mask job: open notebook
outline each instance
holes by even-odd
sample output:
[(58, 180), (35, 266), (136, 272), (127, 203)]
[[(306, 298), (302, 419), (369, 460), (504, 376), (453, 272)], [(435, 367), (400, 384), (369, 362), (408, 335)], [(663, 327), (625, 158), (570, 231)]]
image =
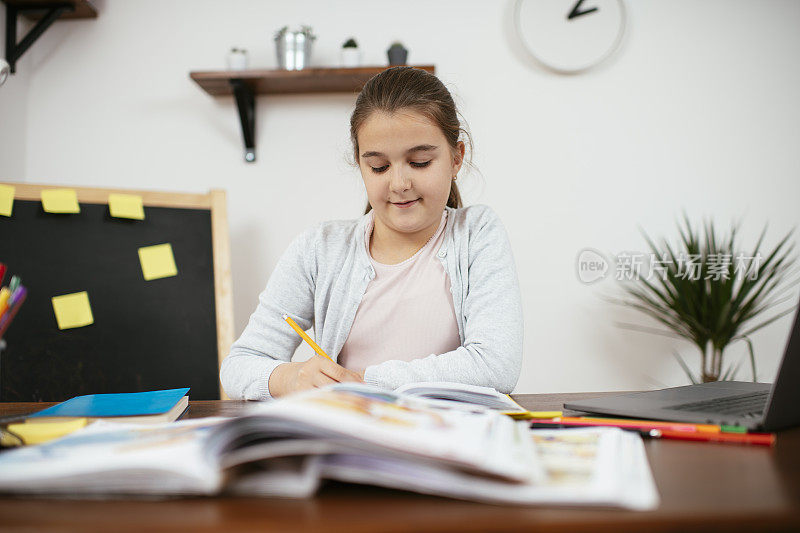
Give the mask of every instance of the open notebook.
[(529, 412), (508, 396), (499, 392), (492, 388), (458, 383), (444, 382), (419, 382), (401, 386), (394, 391), (411, 396), (434, 400), (438, 400), (468, 405), (475, 405), (484, 407), (510, 415), (524, 415)]

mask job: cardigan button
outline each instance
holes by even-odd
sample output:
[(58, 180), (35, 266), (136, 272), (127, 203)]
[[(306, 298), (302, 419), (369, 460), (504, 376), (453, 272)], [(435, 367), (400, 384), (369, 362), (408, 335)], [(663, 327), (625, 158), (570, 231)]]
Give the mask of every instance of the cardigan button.
[(438, 252), (438, 256), (441, 257), (445, 257), (446, 255), (446, 250), (442, 250)]

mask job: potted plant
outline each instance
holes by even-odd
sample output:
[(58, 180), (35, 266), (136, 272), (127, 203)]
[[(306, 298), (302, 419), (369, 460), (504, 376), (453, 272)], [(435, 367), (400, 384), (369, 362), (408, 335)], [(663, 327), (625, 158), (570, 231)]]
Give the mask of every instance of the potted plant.
[(350, 38), (342, 45), (341, 56), (341, 67), (358, 67), (361, 63), (361, 53), (357, 43), (354, 38)]
[[(699, 230), (695, 230), (684, 212), (685, 229), (678, 225), (680, 240), (675, 249), (663, 238), (663, 251), (642, 231), (658, 267), (658, 274), (648, 279), (637, 278), (624, 285), (625, 297), (611, 298), (613, 302), (634, 308), (656, 319), (665, 329), (623, 323), (618, 325), (631, 329), (681, 338), (690, 341), (699, 351), (700, 371), (695, 374), (677, 352), (672, 352), (692, 383), (733, 379), (740, 365), (723, 365), (726, 347), (738, 341), (744, 342), (748, 348), (752, 378), (756, 382), (756, 361), (750, 335), (794, 310), (794, 306), (775, 312), (775, 308), (793, 297), (784, 295), (799, 282), (786, 276), (796, 259), (790, 255), (795, 245), (789, 242), (790, 232), (764, 257), (759, 251), (766, 231), (765, 226), (751, 254), (742, 253), (736, 240), (739, 224), (733, 223), (728, 237), (719, 236), (711, 220), (706, 221), (702, 237)], [(734, 266), (734, 275), (730, 275), (730, 268)]]
[(234, 47), (229, 52), (227, 56), (227, 66), (228, 70), (246, 70), (248, 66), (248, 55), (246, 50)]
[(399, 65), (407, 65), (408, 50), (398, 41), (394, 41), (391, 45), (387, 50), (388, 60), (390, 66)]

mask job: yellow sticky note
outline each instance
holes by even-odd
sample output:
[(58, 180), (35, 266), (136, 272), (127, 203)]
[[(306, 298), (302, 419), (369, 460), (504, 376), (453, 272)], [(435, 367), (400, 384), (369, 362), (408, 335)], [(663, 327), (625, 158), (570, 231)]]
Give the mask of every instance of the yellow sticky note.
[(144, 279), (148, 281), (167, 277), (176, 276), (178, 272), (175, 262), (171, 244), (170, 243), (140, 248), (138, 251), (142, 268)]
[(53, 297), (52, 302), (58, 326), (61, 330), (86, 326), (93, 324), (93, 317), (87, 291)]
[(12, 214), (15, 190), (15, 186), (4, 185), (0, 184), (0, 215), (10, 217)]
[[(86, 426), (89, 421), (85, 418), (79, 418), (68, 421), (42, 422), (32, 423), (24, 423), (10, 424), (7, 429), (15, 435), (20, 437), (26, 445), (30, 445), (45, 442), (64, 436), (73, 432)], [(3, 442), (11, 443), (12, 436), (3, 435)]]
[(124, 218), (141, 220), (145, 219), (142, 197), (138, 195), (120, 194), (109, 194), (109, 210), (112, 217)]
[(42, 205), (45, 211), (51, 213), (79, 213), (80, 209), (75, 190), (71, 189), (46, 189), (41, 192)]

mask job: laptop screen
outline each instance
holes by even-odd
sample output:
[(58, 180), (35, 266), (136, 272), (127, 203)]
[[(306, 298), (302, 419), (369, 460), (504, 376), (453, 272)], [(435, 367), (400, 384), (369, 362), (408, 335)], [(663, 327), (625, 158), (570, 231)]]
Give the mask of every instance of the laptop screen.
[(772, 387), (763, 424), (764, 430), (771, 431), (800, 424), (800, 311), (796, 307), (793, 323), (790, 334), (778, 372), (776, 379)]

